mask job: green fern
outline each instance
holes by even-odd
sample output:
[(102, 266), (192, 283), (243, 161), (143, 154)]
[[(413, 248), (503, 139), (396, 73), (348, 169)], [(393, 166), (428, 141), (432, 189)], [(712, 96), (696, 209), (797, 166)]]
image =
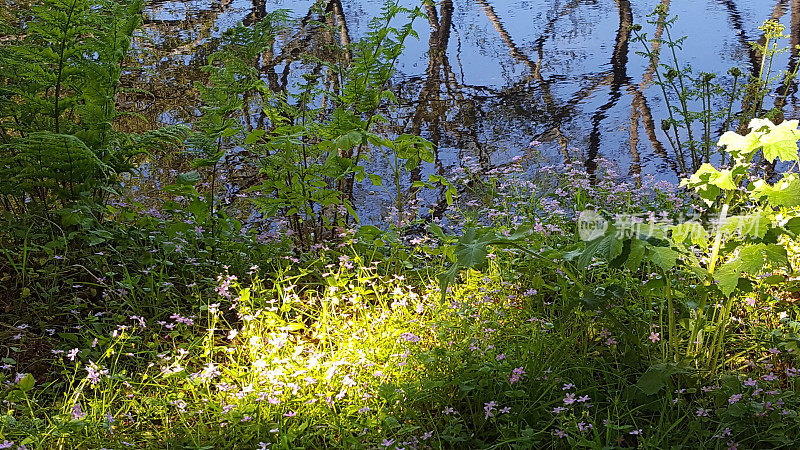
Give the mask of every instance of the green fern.
[(0, 194), (15, 197), (16, 201), (5, 204), (25, 205), (25, 209), (49, 205), (58, 206), (85, 197), (103, 198), (105, 189), (116, 182), (116, 175), (133, 169), (133, 157), (151, 149), (181, 144), (189, 136), (186, 127), (171, 127), (141, 134), (129, 134), (118, 131), (114, 124), (120, 116), (115, 99), (125, 59), (130, 48), (133, 34), (140, 23), (144, 0), (42, 0), (22, 16), (27, 18), (16, 25), (3, 20), (3, 31), (24, 37), (7, 40), (0, 47), (0, 188)]

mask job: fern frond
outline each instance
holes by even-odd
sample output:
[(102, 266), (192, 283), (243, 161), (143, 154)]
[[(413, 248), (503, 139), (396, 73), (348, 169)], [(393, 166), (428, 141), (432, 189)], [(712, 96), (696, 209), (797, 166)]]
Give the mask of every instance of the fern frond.
[(34, 132), (23, 138), (16, 138), (11, 145), (4, 146), (3, 152), (11, 156), (3, 159), (0, 169), (0, 193), (18, 195), (22, 193), (30, 193), (39, 188), (63, 190), (92, 181), (108, 177), (114, 171), (100, 159), (83, 141), (73, 135), (48, 132)]

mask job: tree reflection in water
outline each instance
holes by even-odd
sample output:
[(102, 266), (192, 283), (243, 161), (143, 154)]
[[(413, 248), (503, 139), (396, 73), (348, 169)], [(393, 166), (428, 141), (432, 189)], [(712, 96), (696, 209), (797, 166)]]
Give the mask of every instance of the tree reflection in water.
[[(682, 171), (659, 124), (666, 114), (650, 61), (634, 53), (629, 25), (645, 22), (653, 4), (636, 0), (577, 0), (504, 3), (490, 0), (440, 0), (423, 5), (428, 27), (416, 26), (422, 39), (408, 46), (393, 87), (399, 102), (392, 115), (390, 133), (419, 133), (435, 143), (436, 163), (411, 172), (407, 186), (431, 172), (445, 173), (467, 156), (475, 157), (484, 171), (505, 164), (514, 156), (534, 157), (529, 141), (543, 142), (538, 148), (549, 163), (580, 161), (591, 172), (598, 157), (610, 158), (631, 175), (651, 174), (675, 181)], [(131, 116), (124, 125), (131, 130), (157, 122), (191, 122), (196, 115), (198, 98), (192, 84), (205, 78), (200, 68), (217, 45), (220, 31), (240, 21), (251, 24), (263, 19), (268, 11), (289, 6), (299, 23), (271, 48), (264, 49), (258, 68), (274, 92), (290, 90), (302, 70), (322, 71), (326, 68), (302, 62), (301, 54), (312, 52), (319, 56), (324, 43), (348, 44), (362, 35), (368, 18), (377, 14), (377, 2), (326, 0), (327, 24), (338, 27), (338, 37), (314, 24), (313, 1), (285, 2), (280, 0), (155, 2), (149, 3), (143, 32), (137, 41), (138, 57), (146, 70), (132, 70), (127, 79), (127, 108), (141, 114), (144, 120)], [(719, 0), (702, 4), (688, 0), (660, 0), (671, 14), (678, 14), (677, 33), (691, 35), (682, 53), (695, 70), (722, 74), (733, 65), (756, 71), (759, 57), (747, 42), (758, 39), (757, 28), (767, 18), (787, 21), (793, 47), (800, 42), (800, 0)], [(252, 179), (254, 172), (234, 150), (228, 160), (231, 195)], [(798, 109), (796, 83), (775, 93), (785, 115), (795, 117)], [(182, 170), (184, 160), (167, 155), (147, 167), (160, 169), (166, 182), (169, 170)], [(798, 64), (798, 49), (793, 49), (778, 62), (789, 71)], [(265, 126), (264, 117), (254, 108), (249, 127)], [(326, 89), (338, 90), (336, 75), (326, 72)], [(648, 36), (661, 37), (663, 29), (648, 28)], [(155, 182), (160, 172), (149, 171)]]

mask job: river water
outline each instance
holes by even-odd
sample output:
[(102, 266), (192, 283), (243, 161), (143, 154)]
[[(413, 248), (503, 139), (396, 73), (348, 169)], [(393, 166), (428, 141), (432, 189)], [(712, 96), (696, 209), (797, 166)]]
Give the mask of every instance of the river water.
[[(731, 78), (724, 73), (737, 66), (746, 74), (752, 73), (759, 60), (749, 43), (764, 38), (758, 27), (767, 19), (779, 20), (791, 36), (781, 45), (800, 44), (800, 0), (547, 0), (438, 0), (423, 8), (426, 17), (414, 23), (420, 39), (411, 41), (399, 61), (392, 87), (400, 103), (390, 117), (398, 132), (419, 132), (436, 144), (438, 162), (425, 171), (446, 173), (470, 157), (492, 168), (533, 152), (545, 163), (580, 162), (591, 168), (598, 157), (613, 161), (622, 173), (651, 175), (674, 182), (682, 171), (676, 156), (660, 125), (668, 112), (649, 60), (636, 53), (645, 49), (642, 43), (634, 41), (629, 26), (638, 23), (649, 36), (663, 32), (645, 21), (660, 2), (677, 18), (669, 32), (673, 38), (688, 36), (677, 54), (682, 69), (690, 65), (695, 76), (702, 71), (720, 74), (715, 81), (730, 88)], [(222, 31), (240, 22), (252, 23), (275, 9), (287, 9), (297, 20), (307, 16), (314, 1), (262, 0), (194, 1), (150, 1), (145, 13), (146, 20), (137, 45), (147, 51), (141, 61), (151, 72), (142, 72), (140, 82), (150, 94), (135, 107), (154, 123), (191, 122), (198, 100), (191, 83), (201, 78), (200, 69)], [(360, 0), (330, 1), (338, 23), (347, 28), (341, 39), (356, 41), (366, 32), (369, 19), (379, 14), (383, 2)], [(798, 61), (796, 49), (775, 57), (772, 72), (791, 70)], [(794, 85), (788, 90), (784, 113), (786, 118), (797, 117), (798, 103)], [(400, 0), (404, 6), (417, 6), (415, 1)], [(281, 70), (292, 71), (291, 62)], [(785, 93), (775, 88), (773, 96)]]

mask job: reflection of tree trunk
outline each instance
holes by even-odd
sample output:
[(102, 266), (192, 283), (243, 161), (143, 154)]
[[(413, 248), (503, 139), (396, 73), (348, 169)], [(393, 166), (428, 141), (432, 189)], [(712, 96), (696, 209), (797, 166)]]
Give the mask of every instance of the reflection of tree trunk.
[[(675, 159), (670, 157), (663, 145), (658, 139), (656, 125), (646, 99), (642, 91), (634, 86), (628, 85), (628, 91), (633, 98), (631, 107), (636, 110), (635, 119), (641, 118), (644, 129), (656, 155), (660, 156), (670, 167), (676, 175), (680, 175), (681, 171), (677, 165)], [(631, 141), (632, 152), (635, 152), (635, 145)], [(638, 122), (632, 125), (638, 128)], [(632, 111), (632, 120), (634, 120), (634, 114)], [(630, 173), (635, 173), (632, 168)]]
[(593, 175), (597, 167), (596, 160), (599, 153), (600, 141), (600, 124), (606, 117), (606, 112), (615, 106), (622, 94), (621, 87), (628, 83), (626, 66), (628, 59), (628, 43), (632, 21), (632, 14), (629, 0), (616, 0), (619, 13), (619, 26), (611, 61), (613, 77), (611, 85), (609, 101), (598, 109), (592, 117), (592, 130), (589, 137), (588, 155), (585, 165), (588, 172)]
[[(352, 55), (350, 47), (350, 39), (345, 17), (342, 8), (341, 2), (337, 0), (329, 0), (325, 8), (325, 44), (336, 50), (336, 62), (341, 66), (349, 66), (352, 59)], [(342, 70), (331, 70), (329, 67), (325, 74), (324, 88), (326, 92), (330, 92), (337, 96), (340, 92), (340, 81), (339, 74)], [(323, 96), (321, 106), (322, 111), (327, 108), (329, 99), (328, 96)], [(337, 43), (333, 33), (338, 29), (339, 42)], [(345, 61), (340, 60), (342, 55)], [(340, 47), (341, 51), (336, 47)]]
[(252, 6), (251, 13), (243, 20), (243, 24), (248, 26), (252, 23), (256, 23), (260, 21), (265, 17), (267, 13), (266, 8), (266, 0), (252, 0)]
[(512, 57), (525, 64), (533, 71), (538, 69), (522, 51), (520, 51), (509, 35), (501, 21), (488, 1), (484, 0), (474, 0), (480, 5), (498, 33), (509, 49)]
[[(441, 97), (441, 89), (442, 79), (447, 80), (450, 69), (447, 52), (452, 22), (453, 5), (451, 0), (443, 0), (440, 7), (441, 11), (438, 15), (434, 4), (426, 2), (425, 9), (431, 29), (428, 54), (429, 58), (425, 81), (418, 97), (416, 108), (411, 118), (411, 133), (417, 135), (421, 134), (423, 122), (427, 124), (431, 142), (434, 144), (435, 159), (438, 159), (439, 146), (441, 139), (441, 128), (447, 109), (445, 103)], [(410, 183), (422, 180), (421, 164), (411, 170)], [(419, 188), (410, 187), (407, 197), (410, 203), (415, 203)], [(398, 191), (397, 195), (402, 195)]]
[[(778, 0), (774, 7), (769, 20), (778, 22), (785, 15), (787, 11), (787, 2), (790, 0)], [(766, 42), (766, 38), (765, 34), (762, 34), (757, 41), (759, 45), (763, 46)], [(757, 54), (756, 61), (760, 63), (760, 60)]]
[(442, 80), (447, 78), (449, 63), (447, 59), (447, 53), (451, 24), (451, 18), (453, 10), (452, 0), (444, 0), (441, 4), (441, 21), (433, 4), (426, 4), (426, 12), (431, 28), (429, 40), (429, 60), (426, 72), (426, 79), (420, 92), (416, 109), (411, 119), (412, 127), (410, 131), (414, 134), (420, 134), (423, 122), (428, 122), (430, 133), (436, 133), (432, 137), (432, 142), (437, 145), (439, 140), (438, 132), (439, 122), (445, 112), (440, 97)]
[[(638, 131), (638, 124), (640, 115), (639, 110), (632, 102), (631, 113), (631, 117), (629, 131), (629, 145), (631, 157), (631, 165), (629, 169), (629, 174), (637, 176), (637, 181), (640, 180), (642, 166), (641, 165), (641, 158), (638, 149), (639, 136)], [(636, 89), (632, 86), (628, 87), (629, 92)]]
[[(550, 91), (548, 82), (542, 77), (540, 69), (543, 56), (543, 47), (545, 40), (541, 39), (537, 40), (537, 48), (539, 56), (538, 62), (534, 63), (526, 54), (519, 50), (492, 7), (486, 0), (476, 0), (483, 10), (503, 41), (509, 49), (511, 56), (527, 66), (531, 71), (532, 78), (537, 81), (541, 90), (548, 114), (554, 124), (553, 128), (546, 134), (556, 139), (560, 147), (566, 164), (570, 162), (570, 156), (568, 150), (568, 140), (561, 130), (558, 121), (559, 116), (555, 105), (555, 101)], [(570, 4), (571, 6), (580, 2), (574, 2)]]
[(329, 0), (328, 4), (326, 7), (326, 12), (331, 12), (335, 21), (335, 26), (339, 26), (340, 41), (341, 45), (345, 50), (345, 59), (347, 64), (349, 65), (352, 59), (352, 52), (349, 47), (351, 43), (349, 30), (343, 8), (340, 0)]
[(223, 1), (213, 3), (209, 9), (194, 11), (190, 14), (188, 10), (186, 18), (178, 19), (152, 19), (146, 16), (142, 19), (142, 28), (147, 29), (156, 29), (159, 33), (170, 34), (168, 30), (177, 29), (189, 29), (198, 31), (196, 34), (196, 38), (189, 42), (170, 48), (166, 54), (172, 56), (191, 53), (198, 50), (204, 40), (211, 36), (214, 24), (222, 13), (226, 12), (231, 4), (233, 0), (223, 0)]
[[(794, 73), (797, 69), (799, 61), (800, 49), (797, 47), (800, 42), (800, 0), (791, 0), (791, 15), (789, 31), (790, 31), (790, 45), (789, 47), (790, 53), (787, 70), (788, 73)], [(786, 102), (789, 97), (794, 98), (797, 88), (797, 84), (796, 79), (790, 83), (781, 85), (778, 91), (778, 97), (775, 103), (775, 107), (780, 110), (783, 116), (783, 111)]]
[[(756, 90), (749, 89), (755, 85), (751, 83), (742, 95), (742, 114), (737, 131), (741, 134), (747, 134), (749, 120), (748, 119), (749, 111), (755, 114), (756, 116), (760, 115), (763, 107), (763, 97)], [(761, 65), (763, 54), (753, 49), (751, 59), (751, 76), (758, 84), (762, 81), (757, 79), (761, 73)], [(788, 0), (778, 0), (768, 20), (775, 21), (779, 21), (785, 14)], [(762, 48), (766, 43), (766, 34), (762, 33), (757, 42)], [(767, 77), (771, 75), (764, 72)]]
[[(728, 11), (731, 25), (733, 30), (738, 37), (741, 46), (748, 50), (748, 58), (750, 62), (752, 76), (757, 77), (759, 72), (760, 60), (755, 50), (750, 44), (750, 40), (747, 35), (744, 29), (743, 20), (741, 14), (738, 10), (734, 0), (718, 0)], [(773, 11), (773, 17), (783, 15), (778, 12), (781, 5), (784, 5), (786, 0), (780, 0)]]
[[(658, 138), (655, 123), (644, 93), (652, 83), (658, 64), (658, 54), (661, 46), (659, 41), (664, 31), (664, 26), (661, 22), (655, 30), (651, 47), (651, 52), (656, 55), (643, 75), (641, 83), (637, 86), (629, 85), (628, 91), (632, 97), (631, 108), (631, 138), (629, 142), (631, 155), (634, 162), (630, 169), (629, 174), (641, 174), (641, 167), (638, 149), (638, 128), (640, 119), (655, 153), (665, 161), (678, 176), (681, 172), (674, 159), (670, 158), (666, 150)], [(662, 0), (661, 4), (668, 8), (671, 0)]]
[[(210, 8), (192, 12), (190, 15), (187, 9), (187, 17), (180, 19), (152, 19), (148, 17), (144, 17), (141, 25), (145, 28), (149, 28), (154, 25), (167, 25), (175, 28), (192, 29), (198, 24), (204, 24), (211, 28), (211, 25), (216, 22), (220, 15), (227, 11), (228, 7), (232, 4), (233, 0), (224, 0), (213, 3)], [(151, 5), (151, 8), (155, 10), (157, 9)]]

